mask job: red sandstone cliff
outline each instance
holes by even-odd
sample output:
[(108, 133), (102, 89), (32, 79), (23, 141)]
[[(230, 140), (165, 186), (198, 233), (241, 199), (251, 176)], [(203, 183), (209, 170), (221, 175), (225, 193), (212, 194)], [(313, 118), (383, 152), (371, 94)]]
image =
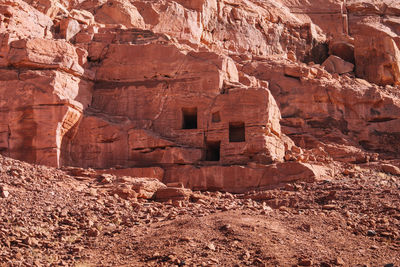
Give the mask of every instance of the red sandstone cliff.
[(214, 189), (238, 192), (295, 180), (311, 181), (325, 175), (334, 175), (338, 163), (368, 163), (386, 159), (397, 166), (400, 150), (400, 100), (398, 91), (400, 80), (400, 5), (397, 1), (325, 0), (283, 0), (279, 1), (231, 0), (124, 1), (120, 0), (0, 0), (0, 153), (24, 161), (59, 167), (68, 166), (99, 168), (127, 168), (134, 175), (139, 172), (169, 182), (179, 181), (194, 189)]

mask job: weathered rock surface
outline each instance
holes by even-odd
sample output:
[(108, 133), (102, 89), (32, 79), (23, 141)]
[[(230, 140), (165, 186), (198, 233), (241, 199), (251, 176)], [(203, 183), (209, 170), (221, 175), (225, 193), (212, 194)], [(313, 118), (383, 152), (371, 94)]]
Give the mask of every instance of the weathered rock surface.
[(0, 3), (0, 18), (1, 22), (0, 31), (0, 66), (4, 67), (8, 65), (7, 58), (10, 47), (9, 45), (11, 42), (26, 38), (52, 38), (51, 27), (53, 26), (53, 22), (49, 17), (38, 11), (34, 8), (21, 0), (2, 0)]
[(32, 39), (15, 41), (10, 44), (10, 50), (8, 56), (8, 62), (9, 66), (16, 68), (47, 69), (57, 69), (77, 75), (83, 75), (84, 71), (82, 67), (79, 65), (78, 56), (75, 47), (74, 47), (63, 40), (54, 40), (42, 39), (36, 38), (38, 39)]
[(91, 93), (90, 83), (84, 82), (70, 74), (55, 70), (18, 71), (10, 70), (2, 75), (0, 82), (0, 88), (1, 94), (0, 101), (2, 108), (0, 113), (1, 121), (1, 136), (0, 147), (4, 154), (31, 162), (49, 165), (58, 166), (61, 145), (63, 136), (79, 121), (84, 108), (89, 105)]
[(319, 167), (308, 164), (293, 162), (273, 164), (266, 166), (260, 165), (244, 167), (245, 166), (209, 166), (197, 168), (192, 166), (177, 166), (166, 170), (164, 182), (180, 182), (186, 187), (195, 190), (208, 190), (225, 191), (237, 193), (241, 193), (259, 188), (269, 188), (280, 183), (300, 181), (311, 182), (321, 178), (325, 175), (324, 170)]
[[(192, 0), (132, 1), (110, 0), (106, 1), (0, 0), (0, 150), (2, 154), (31, 162), (55, 166), (70, 166), (101, 169), (103, 173), (156, 178), (168, 182), (182, 182), (187, 188), (239, 192), (298, 180), (311, 181), (335, 173), (329, 168), (335, 161), (349, 163), (367, 163), (381, 158), (396, 159), (400, 152), (400, 100), (398, 92), (400, 79), (400, 7), (395, 1), (306, 1), (300, 0), (262, 1), (244, 0), (240, 1)], [(126, 199), (138, 197), (131, 185), (114, 191)]]
[(155, 199), (162, 202), (167, 201), (188, 201), (190, 197), (191, 193), (191, 190), (183, 188), (178, 188), (170, 187), (168, 188), (161, 188), (156, 191), (155, 195)]
[(356, 67), (356, 72), (358, 77), (364, 78), (371, 82), (381, 85), (389, 85), (398, 84), (400, 81), (400, 52), (397, 44), (387, 29), (377, 29), (375, 26), (364, 25), (357, 34), (355, 38), (355, 47), (354, 51)]

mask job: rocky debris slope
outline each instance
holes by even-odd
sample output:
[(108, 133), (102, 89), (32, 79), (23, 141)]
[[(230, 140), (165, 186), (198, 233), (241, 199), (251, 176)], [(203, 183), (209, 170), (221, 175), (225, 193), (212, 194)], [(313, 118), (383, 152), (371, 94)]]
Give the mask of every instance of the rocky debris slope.
[(335, 178), (314, 183), (292, 183), (273, 190), (235, 194), (216, 192), (194, 192), (175, 183), (165, 185), (153, 179), (102, 174), (90, 169), (69, 168), (64, 171), (42, 166), (33, 165), (0, 157), (0, 263), (5, 266), (12, 265), (46, 266), (51, 265), (69, 266), (104, 265), (110, 266), (127, 265), (131, 266), (214, 265), (322, 266), (382, 266), (386, 264), (400, 264), (400, 212), (399, 177), (374, 170), (373, 166), (356, 167), (342, 166), (343, 173)]
[(134, 173), (147, 172), (149, 178), (156, 178), (164, 182), (179, 182), (195, 190), (221, 190), (239, 193), (258, 188), (270, 188), (281, 183), (295, 181), (313, 181), (336, 175), (335, 162), (358, 164), (397, 159), (400, 151), (399, 138), (400, 101), (398, 91), (400, 75), (399, 6), (396, 1), (364, 1), (358, 0), (300, 1), (206, 0), (197, 1), (45, 0), (0, 0), (0, 152), (4, 155), (33, 163), (59, 167), (70, 166), (101, 169), (116, 168)]

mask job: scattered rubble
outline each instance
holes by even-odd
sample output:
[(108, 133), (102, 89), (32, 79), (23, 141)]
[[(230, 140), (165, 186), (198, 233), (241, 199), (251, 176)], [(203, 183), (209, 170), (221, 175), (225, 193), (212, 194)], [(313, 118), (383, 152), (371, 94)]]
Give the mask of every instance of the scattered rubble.
[[(0, 198), (0, 263), (15, 265), (117, 265), (141, 266), (178, 265), (237, 265), (322, 266), (369, 264), (369, 266), (378, 266), (383, 263), (400, 264), (400, 209), (400, 177), (367, 169), (357, 169), (357, 177), (340, 175), (330, 180), (323, 180), (313, 183), (294, 183), (266, 191), (256, 191), (239, 194), (220, 192), (194, 192), (176, 184), (169, 187), (151, 179), (94, 174), (91, 170), (69, 168), (64, 171), (42, 166), (32, 165), (7, 158), (0, 157), (0, 176), (1, 192), (10, 192), (7, 198)], [(131, 186), (139, 183), (153, 190), (153, 197), (138, 194), (144, 188)]]

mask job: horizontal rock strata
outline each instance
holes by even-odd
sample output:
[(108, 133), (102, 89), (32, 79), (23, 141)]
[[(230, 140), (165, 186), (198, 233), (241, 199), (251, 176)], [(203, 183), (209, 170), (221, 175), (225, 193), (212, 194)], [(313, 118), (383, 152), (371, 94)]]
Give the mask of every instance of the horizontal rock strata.
[(300, 180), (309, 182), (334, 174), (334, 163), (366, 163), (383, 159), (392, 160), (398, 157), (400, 150), (400, 101), (398, 91), (400, 79), (400, 7), (396, 1), (363, 1), (359, 0), (299, 1), (212, 0), (192, 1), (122, 1), (118, 0), (90, 1), (44, 1), (0, 0), (0, 152), (7, 156), (30, 162), (58, 167), (67, 166), (94, 168), (103, 173), (156, 178), (165, 182), (179, 182), (192, 189), (240, 192)]

